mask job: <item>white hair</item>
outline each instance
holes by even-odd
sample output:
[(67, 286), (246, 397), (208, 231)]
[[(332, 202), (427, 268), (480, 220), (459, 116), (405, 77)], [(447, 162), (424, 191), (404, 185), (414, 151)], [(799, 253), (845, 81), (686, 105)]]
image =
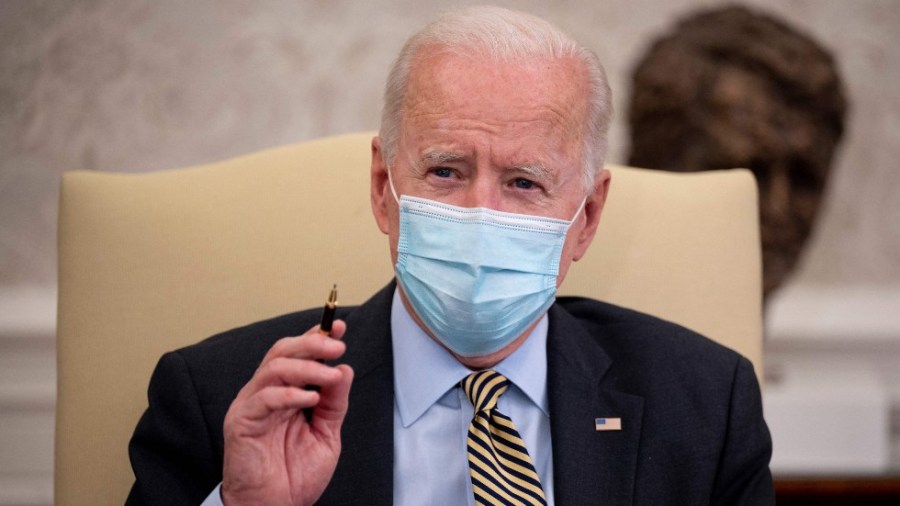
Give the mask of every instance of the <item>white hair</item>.
[(533, 15), (492, 6), (477, 6), (444, 15), (409, 38), (394, 63), (389, 74), (385, 89), (380, 132), (384, 162), (389, 165), (394, 164), (403, 117), (403, 105), (411, 72), (419, 52), (424, 48), (439, 48), (442, 52), (468, 56), (476, 55), (500, 61), (511, 62), (539, 58), (555, 59), (572, 58), (581, 64), (586, 71), (589, 89), (587, 122), (583, 142), (583, 156), (581, 161), (585, 191), (593, 189), (595, 175), (603, 168), (607, 149), (607, 134), (612, 114), (611, 93), (603, 67), (595, 54), (575, 41), (552, 24)]

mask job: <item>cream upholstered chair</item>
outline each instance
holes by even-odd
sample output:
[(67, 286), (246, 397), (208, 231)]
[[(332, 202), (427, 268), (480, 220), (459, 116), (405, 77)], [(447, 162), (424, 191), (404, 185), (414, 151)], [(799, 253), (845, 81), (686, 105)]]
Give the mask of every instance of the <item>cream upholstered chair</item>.
[[(59, 233), (58, 398), (56, 438), (55, 489), (57, 505), (121, 505), (133, 480), (127, 456), (128, 439), (146, 405), (146, 390), (151, 371), (161, 354), (225, 329), (278, 314), (322, 304), (333, 282), (338, 284), (341, 304), (360, 303), (392, 277), (387, 240), (378, 230), (371, 215), (368, 192), (371, 132), (324, 139), (266, 151), (214, 164), (182, 170), (140, 174), (70, 172), (63, 177)], [(598, 234), (588, 255), (573, 267), (562, 290), (563, 294), (582, 294), (639, 309), (689, 326), (743, 353), (759, 368), (761, 351), (761, 281), (755, 183), (747, 170), (682, 175), (612, 166), (613, 184)]]

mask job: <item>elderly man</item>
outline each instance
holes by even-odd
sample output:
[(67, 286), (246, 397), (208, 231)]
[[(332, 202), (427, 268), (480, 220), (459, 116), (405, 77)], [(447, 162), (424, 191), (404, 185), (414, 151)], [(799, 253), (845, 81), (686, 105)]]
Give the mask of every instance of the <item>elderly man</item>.
[[(586, 299), (554, 299), (571, 263), (584, 255), (596, 232), (611, 179), (603, 168), (611, 95), (597, 57), (539, 18), (484, 6), (445, 16), (410, 38), (392, 69), (386, 89), (381, 132), (372, 142), (371, 203), (378, 226), (388, 236), (397, 279), (362, 306), (342, 309), (329, 338), (317, 330), (318, 311), (305, 311), (231, 331), (162, 357), (150, 385), (150, 406), (137, 428), (130, 448), (136, 479), (128, 504), (279, 504), (764, 504), (773, 502), (768, 464), (771, 448), (752, 367), (747, 360), (683, 328), (641, 314)], [(311, 329), (301, 336), (284, 338), (298, 328)]]

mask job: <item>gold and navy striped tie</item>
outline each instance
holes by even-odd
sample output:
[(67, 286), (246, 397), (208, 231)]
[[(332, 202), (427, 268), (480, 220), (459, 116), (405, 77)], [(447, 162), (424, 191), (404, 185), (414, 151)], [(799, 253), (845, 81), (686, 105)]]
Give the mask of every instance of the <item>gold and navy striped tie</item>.
[(475, 413), (468, 432), (468, 459), (475, 500), (477, 505), (546, 505), (546, 500), (536, 471), (524, 443), (511, 419), (496, 409), (497, 400), (507, 389), (510, 383), (505, 377), (493, 370), (486, 370), (471, 374), (461, 382), (461, 386), (474, 408)]

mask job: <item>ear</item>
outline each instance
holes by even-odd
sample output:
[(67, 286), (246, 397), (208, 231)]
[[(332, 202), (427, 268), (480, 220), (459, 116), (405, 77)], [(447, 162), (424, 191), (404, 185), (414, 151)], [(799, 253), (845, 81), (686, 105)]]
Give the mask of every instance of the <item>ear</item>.
[(371, 149), (370, 192), (371, 205), (374, 217), (379, 228), (384, 234), (388, 234), (390, 222), (388, 209), (389, 203), (393, 198), (390, 188), (390, 181), (388, 175), (388, 167), (384, 160), (384, 154), (381, 148), (381, 140), (379, 136), (372, 138)]
[(601, 169), (595, 178), (593, 192), (587, 196), (585, 203), (582, 220), (583, 226), (578, 233), (577, 241), (573, 253), (572, 261), (578, 261), (584, 256), (594, 237), (598, 228), (602, 212), (605, 205), (611, 181), (611, 175), (609, 171), (605, 169)]

